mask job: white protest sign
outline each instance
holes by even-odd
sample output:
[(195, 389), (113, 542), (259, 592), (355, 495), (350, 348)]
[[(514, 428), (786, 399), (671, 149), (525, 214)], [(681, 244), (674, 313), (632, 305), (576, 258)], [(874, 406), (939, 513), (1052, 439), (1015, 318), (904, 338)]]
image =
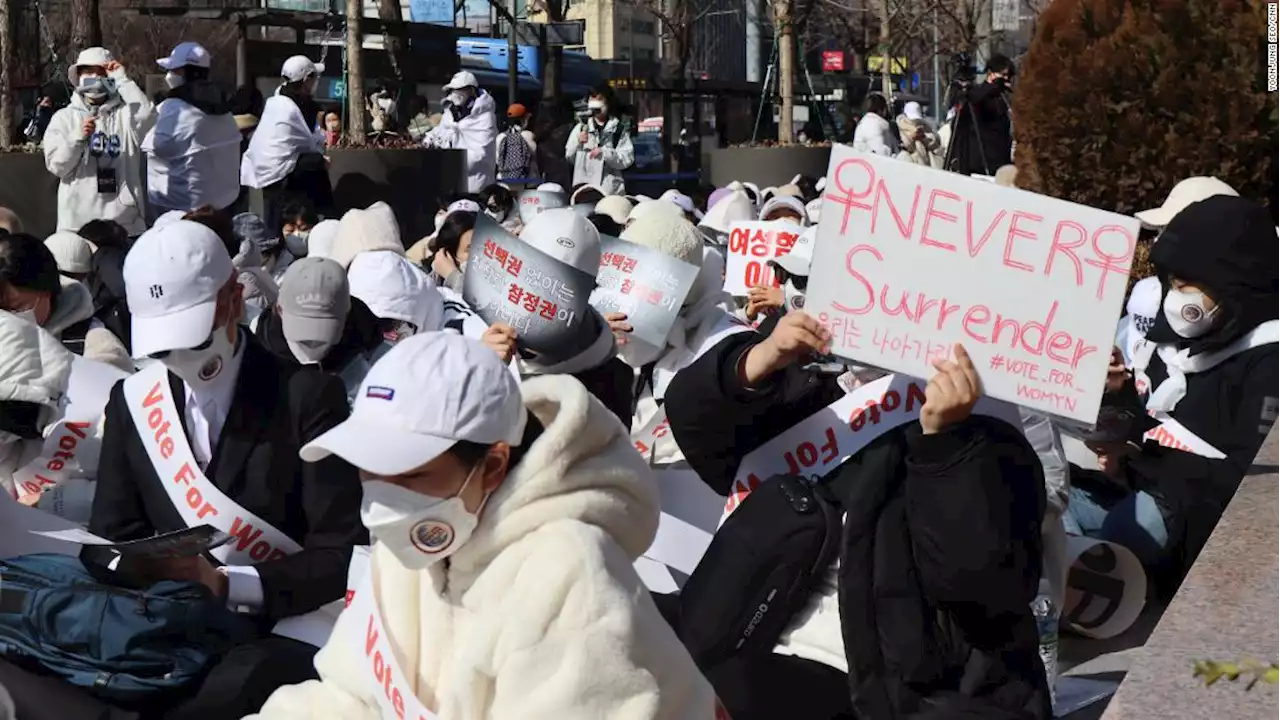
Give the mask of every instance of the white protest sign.
[(1163, 418), (1162, 424), (1146, 432), (1143, 439), (1156, 441), (1161, 446), (1179, 450), (1212, 459), (1223, 459), (1227, 456), (1215, 447), (1192, 432), (1172, 417)]
[(1116, 325), (1122, 306), (1140, 223), (1135, 219), (1015, 189), (996, 186), (952, 173), (855, 152), (847, 146), (836, 146), (831, 155), (805, 310), (833, 331), (833, 352), (859, 362), (919, 377), (932, 376), (931, 359), (947, 356), (953, 343), (963, 343), (977, 366), (986, 394), (1043, 412), (1092, 425), (1097, 416)]
[(1089, 637), (1101, 639), (1110, 638), (1127, 630), (1137, 618), (1145, 605), (1147, 581), (1144, 569), (1132, 552), (1121, 545), (1086, 537), (1068, 535), (1068, 573), (1066, 594), (1061, 622), (1075, 631)]
[(567, 203), (563, 195), (556, 192), (532, 190), (527, 190), (522, 192), (517, 196), (519, 217), (522, 224), (528, 224), (535, 217), (545, 211), (565, 207)]
[(656, 250), (602, 234), (600, 267), (596, 280), (597, 286), (590, 297), (591, 305), (602, 313), (618, 312), (626, 315), (634, 337), (654, 347), (665, 347), (668, 334), (698, 273), (698, 268)]
[(735, 296), (745, 296), (750, 288), (759, 285), (777, 287), (781, 285), (773, 269), (768, 262), (774, 258), (789, 253), (803, 231), (800, 226), (788, 221), (776, 221), (764, 222), (752, 221), (731, 224), (726, 256), (724, 290)]

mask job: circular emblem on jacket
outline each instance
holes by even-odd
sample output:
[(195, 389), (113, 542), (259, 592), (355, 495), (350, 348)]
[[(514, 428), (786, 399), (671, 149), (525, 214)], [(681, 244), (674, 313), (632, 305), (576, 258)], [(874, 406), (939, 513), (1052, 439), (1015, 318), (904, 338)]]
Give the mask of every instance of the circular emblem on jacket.
[(1195, 304), (1187, 304), (1182, 307), (1181, 312), (1182, 319), (1188, 322), (1197, 322), (1202, 318), (1204, 313), (1201, 307)]
[(451, 545), (455, 536), (454, 529), (448, 524), (442, 521), (429, 519), (416, 524), (410, 529), (411, 541), (416, 548), (427, 554), (435, 554), (443, 551)]
[(216, 377), (221, 371), (224, 365), (222, 357), (219, 355), (212, 358), (201, 367), (198, 373), (198, 377), (203, 381), (209, 381)]

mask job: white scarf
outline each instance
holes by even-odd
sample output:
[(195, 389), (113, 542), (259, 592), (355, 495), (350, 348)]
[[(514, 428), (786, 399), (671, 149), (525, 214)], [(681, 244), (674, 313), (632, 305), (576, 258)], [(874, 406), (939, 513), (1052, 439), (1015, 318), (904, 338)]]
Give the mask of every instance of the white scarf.
[[(1134, 349), (1133, 367), (1136, 387), (1140, 393), (1150, 392), (1147, 404), (1148, 411), (1159, 419), (1171, 413), (1187, 392), (1187, 375), (1207, 371), (1236, 355), (1255, 347), (1280, 342), (1280, 321), (1272, 320), (1261, 324), (1229, 345), (1216, 351), (1191, 355), (1189, 349), (1179, 349), (1173, 344), (1155, 344), (1145, 340), (1138, 342)], [(1146, 372), (1153, 354), (1158, 354), (1166, 367), (1167, 377), (1157, 388), (1151, 389), (1151, 382)]]

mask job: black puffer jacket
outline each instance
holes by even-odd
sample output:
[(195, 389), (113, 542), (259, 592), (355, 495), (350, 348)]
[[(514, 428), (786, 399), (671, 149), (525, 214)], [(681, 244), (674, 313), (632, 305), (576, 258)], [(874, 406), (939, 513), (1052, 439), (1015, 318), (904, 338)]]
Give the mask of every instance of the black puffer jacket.
[[(1274, 342), (1247, 349), (1205, 371), (1186, 375), (1186, 393), (1170, 414), (1175, 420), (1226, 455), (1226, 459), (1212, 459), (1146, 442), (1140, 455), (1127, 462), (1131, 485), (1152, 495), (1160, 505), (1174, 550), (1174, 580), (1191, 565), (1252, 462), (1276, 418), (1280, 385), (1280, 348)], [(1191, 206), (1172, 221), (1150, 253), (1167, 296), (1171, 277), (1199, 284), (1219, 304), (1221, 319), (1209, 333), (1194, 339), (1181, 338), (1172, 329), (1162, 310), (1145, 338), (1151, 342), (1190, 349), (1192, 356), (1219, 351), (1265, 322), (1277, 320), (1280, 293), (1277, 289), (1277, 267), (1280, 263), (1280, 247), (1271, 215), (1256, 203), (1240, 198), (1219, 196)], [(1169, 375), (1159, 356), (1154, 354), (1146, 371), (1152, 388), (1158, 388)]]
[[(860, 717), (878, 720), (905, 718), (1041, 719), (1052, 716), (1031, 608), (1040, 575), (1040, 524), (1046, 501), (1038, 458), (1017, 429), (994, 419), (976, 416), (944, 432), (925, 437), (915, 423), (887, 432), (831, 474), (847, 512), (840, 558), (839, 604), (852, 703)], [(718, 493), (727, 494), (741, 457), (836, 399), (842, 393), (831, 377), (811, 375), (793, 367), (775, 377), (766, 387), (744, 390), (736, 374), (740, 357), (763, 338), (745, 332), (727, 338), (675, 377), (668, 390), (666, 407), (673, 434), (693, 469)]]

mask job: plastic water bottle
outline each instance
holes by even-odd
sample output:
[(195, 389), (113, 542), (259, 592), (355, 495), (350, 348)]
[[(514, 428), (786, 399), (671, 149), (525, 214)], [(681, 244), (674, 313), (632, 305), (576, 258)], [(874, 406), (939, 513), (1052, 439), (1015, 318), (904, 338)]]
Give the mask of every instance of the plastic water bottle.
[(1057, 677), (1059, 624), (1060, 610), (1053, 602), (1043, 586), (1031, 605), (1037, 626), (1039, 642), (1039, 652), (1046, 675), (1052, 703), (1056, 709), (1056, 693), (1055, 689)]

